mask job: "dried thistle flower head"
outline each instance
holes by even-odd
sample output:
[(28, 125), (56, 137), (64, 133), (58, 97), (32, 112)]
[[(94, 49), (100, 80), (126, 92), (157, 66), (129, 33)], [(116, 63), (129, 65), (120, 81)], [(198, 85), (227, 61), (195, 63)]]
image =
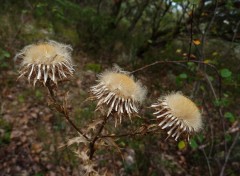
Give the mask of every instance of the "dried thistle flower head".
[(19, 78), (23, 76), (28, 77), (29, 83), (32, 79), (34, 87), (38, 80), (44, 84), (45, 84), (48, 79), (57, 84), (58, 80), (65, 79), (73, 75), (73, 71), (74, 71), (72, 62), (71, 57), (71, 53), (72, 49), (71, 46), (58, 43), (54, 41), (49, 41), (47, 42), (43, 42), (26, 46), (15, 56), (15, 59), (20, 58), (22, 59), (20, 70), (19, 69), (20, 74)]
[(146, 94), (146, 89), (142, 86), (140, 82), (136, 82), (132, 76), (128, 72), (122, 71), (119, 67), (115, 66), (113, 70), (106, 71), (99, 75), (98, 84), (92, 87), (91, 86), (91, 91), (96, 99), (98, 100), (97, 109), (102, 108), (107, 108), (108, 110), (107, 115), (108, 117), (111, 113), (116, 114), (115, 119), (115, 127), (119, 118), (121, 124), (122, 116), (123, 114), (127, 114), (131, 119), (131, 114), (138, 113), (138, 105), (142, 103), (145, 98)]
[(177, 92), (178, 93), (173, 93), (159, 98), (158, 102), (157, 103), (150, 105), (157, 111), (153, 113), (153, 114), (157, 116), (158, 121), (159, 119), (159, 126), (163, 129), (167, 129), (168, 131), (167, 130), (168, 137), (170, 136), (175, 138), (175, 140), (177, 140), (181, 134), (187, 136), (188, 141), (189, 140), (189, 136), (195, 132), (199, 131), (201, 129), (202, 123), (202, 118), (198, 108), (197, 107), (190, 99)]

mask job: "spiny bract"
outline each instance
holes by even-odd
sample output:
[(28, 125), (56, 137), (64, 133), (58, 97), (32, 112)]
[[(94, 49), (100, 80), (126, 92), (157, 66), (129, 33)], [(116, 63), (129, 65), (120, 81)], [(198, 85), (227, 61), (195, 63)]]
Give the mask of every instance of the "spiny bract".
[(126, 71), (122, 71), (119, 67), (115, 66), (113, 70), (107, 71), (99, 75), (98, 84), (92, 87), (91, 86), (91, 91), (94, 95), (95, 99), (99, 100), (98, 101), (97, 108), (108, 108), (107, 112), (107, 116), (108, 116), (112, 113), (113, 114), (117, 114), (117, 117), (115, 119), (115, 127), (119, 118), (120, 123), (121, 123), (122, 117), (123, 114), (127, 114), (130, 118), (132, 113), (138, 113), (138, 105), (142, 103), (145, 98), (146, 94), (146, 89), (142, 86), (140, 82), (136, 82), (132, 76), (127, 72)]

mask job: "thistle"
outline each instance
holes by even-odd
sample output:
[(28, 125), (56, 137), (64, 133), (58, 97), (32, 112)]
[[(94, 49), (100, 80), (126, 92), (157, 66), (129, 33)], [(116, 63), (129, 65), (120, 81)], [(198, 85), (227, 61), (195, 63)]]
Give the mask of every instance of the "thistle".
[(98, 84), (90, 88), (93, 94), (95, 99), (98, 100), (97, 109), (102, 108), (107, 110), (107, 118), (111, 114), (116, 115), (115, 122), (115, 127), (119, 118), (120, 124), (122, 120), (122, 115), (127, 114), (131, 119), (131, 115), (138, 112), (138, 107), (143, 101), (146, 95), (146, 89), (142, 86), (140, 82), (136, 82), (133, 77), (127, 72), (120, 69), (119, 67), (115, 66), (111, 71), (106, 71), (99, 75)]
[(159, 98), (157, 103), (151, 105), (151, 107), (155, 109), (157, 111), (153, 113), (157, 118), (159, 123), (159, 127), (160, 127), (167, 130), (168, 137), (172, 136), (176, 140), (178, 139), (181, 134), (187, 136), (188, 142), (189, 140), (189, 136), (193, 134), (194, 132), (198, 132), (201, 128), (202, 124), (202, 118), (198, 108), (197, 107), (191, 100), (179, 93), (173, 93)]
[(71, 56), (72, 49), (71, 46), (58, 43), (54, 41), (49, 41), (47, 42), (42, 42), (35, 44), (29, 45), (23, 48), (15, 57), (15, 59), (19, 58), (23, 59), (19, 71), (20, 75), (19, 78), (26, 76), (29, 82), (32, 80), (34, 87), (37, 81), (45, 84), (48, 79), (56, 84), (60, 80), (66, 79), (70, 76), (72, 76), (74, 71)]

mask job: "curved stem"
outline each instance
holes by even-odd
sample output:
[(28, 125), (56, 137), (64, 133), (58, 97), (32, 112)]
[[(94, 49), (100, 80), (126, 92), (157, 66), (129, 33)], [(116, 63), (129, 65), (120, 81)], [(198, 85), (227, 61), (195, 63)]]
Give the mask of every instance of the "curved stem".
[(185, 63), (189, 62), (202, 64), (207, 66), (213, 69), (216, 73), (218, 77), (219, 87), (219, 99), (221, 100), (222, 93), (221, 92), (222, 81), (221, 76), (218, 71), (216, 67), (214, 65), (204, 62), (205, 61), (190, 60), (186, 59), (188, 60), (181, 60), (177, 61), (179, 60), (169, 61), (166, 60), (162, 61), (157, 61), (153, 63), (146, 65), (135, 70), (129, 73), (131, 73), (131, 74), (135, 73), (139, 71), (141, 71), (155, 65), (159, 64), (180, 63)]
[(220, 173), (220, 176), (224, 176), (224, 174), (226, 167), (228, 161), (231, 153), (236, 144), (238, 139), (239, 139), (240, 132), (238, 131), (235, 137), (234, 138), (234, 139), (226, 155), (225, 160)]
[(62, 105), (60, 105), (57, 101), (55, 97), (53, 85), (52, 87), (50, 80), (48, 79), (46, 83), (46, 86), (48, 90), (52, 101), (56, 110), (62, 114), (63, 114), (65, 118), (72, 127), (80, 134), (86, 139), (89, 140), (89, 138), (74, 124), (71, 120), (68, 113), (67, 108)]

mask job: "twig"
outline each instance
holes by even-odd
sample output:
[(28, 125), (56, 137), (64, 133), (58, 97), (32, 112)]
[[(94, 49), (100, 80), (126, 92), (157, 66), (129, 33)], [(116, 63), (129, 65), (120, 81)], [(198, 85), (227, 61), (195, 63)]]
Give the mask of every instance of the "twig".
[(89, 138), (74, 124), (71, 120), (69, 116), (69, 114), (66, 108), (59, 104), (56, 99), (55, 96), (53, 86), (51, 84), (50, 80), (48, 80), (47, 79), (46, 86), (48, 90), (52, 101), (56, 110), (62, 114), (63, 114), (65, 118), (74, 129), (79, 133), (86, 139), (89, 140)]
[(108, 119), (107, 115), (105, 118), (104, 116), (104, 119), (98, 131), (95, 136), (89, 144), (89, 148), (90, 150), (89, 154), (89, 158), (91, 161), (95, 152), (95, 148), (94, 147), (95, 143), (99, 138), (99, 136), (104, 128), (104, 126), (105, 126)]
[(211, 166), (210, 165), (209, 160), (207, 156), (204, 148), (199, 149), (202, 151), (207, 162), (208, 169), (209, 173), (210, 176), (212, 176)]
[(233, 149), (236, 144), (237, 141), (239, 137), (240, 132), (238, 131), (235, 137), (233, 142), (232, 143), (232, 144), (229, 149), (226, 155), (225, 160), (220, 173), (220, 176), (224, 176), (224, 172), (228, 161), (231, 153)]
[(222, 58), (224, 58), (228, 56), (230, 51), (234, 48), (234, 42), (237, 36), (240, 24), (240, 19), (236, 25), (235, 29), (233, 30), (234, 32), (231, 40), (230, 47), (229, 46), (228, 50), (226, 50), (224, 55), (222, 55)]
[(216, 101), (218, 99), (216, 93), (212, 84), (207, 73), (202, 71), (202, 72), (204, 75), (204, 76), (207, 81), (212, 92), (215, 99)]
[(141, 4), (139, 6), (136, 14), (131, 22), (131, 24), (128, 29), (128, 32), (131, 33), (134, 29), (137, 23), (140, 19), (142, 16), (144, 11), (148, 5), (149, 1), (150, 0), (146, 0)]
[[(209, 158), (212, 154), (214, 142), (214, 135), (213, 130), (212, 123), (209, 123), (210, 125), (211, 139), (209, 152), (208, 156)], [(211, 117), (211, 113), (209, 112), (209, 108), (207, 106), (205, 102), (205, 98), (203, 98), (203, 102), (202, 103), (203, 107), (206, 111), (208, 117)], [(203, 97), (206, 97), (206, 94), (203, 94)]]
[(212, 125), (210, 125), (211, 137), (211, 141), (210, 148), (208, 156), (209, 158), (212, 154), (214, 142), (214, 135), (213, 131), (212, 127), (213, 129)]
[(115, 134), (111, 135), (103, 135), (99, 137), (104, 138), (110, 138), (108, 137), (113, 138), (117, 138), (122, 137), (133, 136), (140, 135), (149, 134), (157, 131), (160, 129), (156, 129), (147, 131), (139, 131), (139, 129), (138, 129), (133, 132), (127, 133), (116, 135)]
[(190, 59), (192, 46), (193, 38), (193, 21), (194, 9), (194, 5), (193, 5), (191, 14), (190, 29), (190, 35), (189, 48), (188, 57), (187, 58), (189, 62)]
[(171, 61), (166, 60), (162, 61), (157, 61), (153, 63), (146, 65), (131, 72), (130, 72), (131, 74), (135, 73), (139, 71), (141, 71), (155, 65), (160, 64), (178, 63), (185, 63), (190, 62), (202, 64), (208, 66), (213, 69), (216, 73), (218, 77), (219, 89), (219, 98), (221, 101), (221, 87), (222, 83), (221, 83), (222, 81), (221, 76), (218, 71), (216, 67), (214, 65), (207, 63), (203, 61), (193, 60), (182, 60), (176, 61), (178, 60)]
[(100, 14), (100, 11), (102, 0), (98, 0), (97, 7), (97, 14)]
[(218, 0), (216, 0), (216, 2), (213, 14), (211, 19), (207, 25), (202, 33), (201, 42), (202, 43), (201, 46), (201, 57), (202, 55), (201, 59), (202, 61), (205, 57), (204, 47), (205, 45), (206, 37), (208, 33), (210, 28), (214, 21), (216, 16), (218, 4)]
[(233, 43), (238, 33), (238, 29), (240, 25), (240, 19), (236, 25), (235, 29), (234, 30), (234, 34), (232, 38), (232, 41), (231, 42)]

